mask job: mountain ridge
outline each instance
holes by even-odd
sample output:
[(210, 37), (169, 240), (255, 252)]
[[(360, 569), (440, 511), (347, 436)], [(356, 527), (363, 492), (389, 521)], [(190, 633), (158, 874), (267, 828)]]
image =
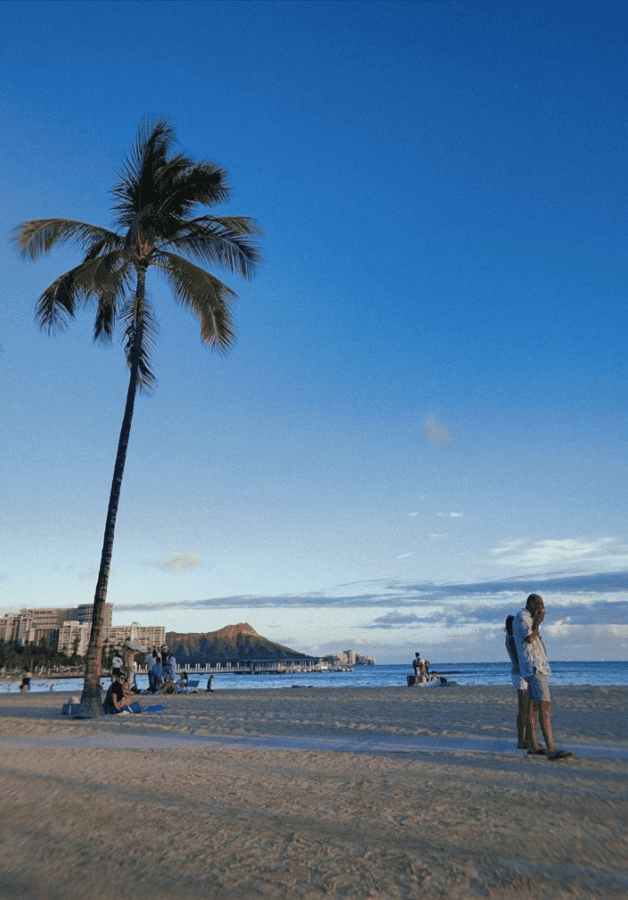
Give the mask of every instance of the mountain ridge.
[(235, 625), (228, 625), (216, 631), (203, 633), (188, 633), (166, 632), (166, 641), (179, 665), (204, 665), (210, 662), (227, 662), (270, 659), (293, 660), (308, 658), (307, 655), (272, 641), (260, 635), (247, 623), (239, 623)]

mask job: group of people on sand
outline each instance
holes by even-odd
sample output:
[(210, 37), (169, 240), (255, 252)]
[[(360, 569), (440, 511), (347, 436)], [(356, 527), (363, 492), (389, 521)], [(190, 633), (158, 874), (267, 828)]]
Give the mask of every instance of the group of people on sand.
[(177, 692), (177, 687), (175, 683), (176, 660), (169, 648), (167, 644), (163, 644), (159, 651), (154, 647), (146, 655), (146, 662), (148, 670), (149, 691), (154, 694), (160, 691), (163, 693), (173, 693)]
[(112, 679), (117, 675), (124, 674), (126, 682), (130, 685), (134, 685), (135, 679), (135, 657), (142, 651), (129, 640), (127, 640), (122, 648), (116, 649), (112, 661), (112, 668), (111, 673)]
[[(102, 708), (106, 714), (122, 714), (127, 715), (133, 712), (141, 712), (135, 695), (140, 693), (165, 694), (188, 693), (189, 683), (187, 672), (183, 671), (175, 682), (176, 660), (165, 644), (161, 649), (161, 656), (154, 647), (146, 657), (148, 665), (149, 691), (140, 691), (133, 680), (127, 676), (127, 671), (121, 671), (121, 666), (116, 664), (120, 657), (114, 657), (112, 668), (112, 681), (108, 689)], [(214, 676), (210, 674), (205, 692), (214, 692), (212, 685)]]
[[(548, 680), (551, 673), (547, 658), (547, 653), (539, 632), (540, 626), (545, 617), (545, 604), (540, 594), (530, 594), (527, 599), (526, 606), (515, 615), (509, 615), (505, 621), (506, 647), (512, 663), (512, 682), (518, 696), (518, 713), (517, 718), (518, 748), (528, 750), (529, 755), (542, 755), (554, 760), (572, 757), (573, 753), (557, 748), (554, 740), (551, 719), (551, 704)], [(538, 740), (537, 730), (539, 719), (546, 749), (541, 746)]]

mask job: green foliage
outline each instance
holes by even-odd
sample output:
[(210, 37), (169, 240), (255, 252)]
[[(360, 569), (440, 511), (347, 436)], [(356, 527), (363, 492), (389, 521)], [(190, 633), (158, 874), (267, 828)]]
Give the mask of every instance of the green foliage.
[(82, 663), (82, 658), (75, 653), (70, 656), (56, 649), (56, 642), (47, 642), (43, 637), (38, 644), (30, 642), (23, 645), (17, 642), (0, 642), (0, 668), (15, 672), (20, 671), (25, 667), (32, 671), (38, 669), (52, 670)]
[[(194, 263), (219, 266), (248, 279), (253, 276), (261, 254), (252, 239), (262, 231), (252, 218), (237, 216), (193, 216), (196, 207), (225, 203), (230, 197), (227, 172), (212, 161), (196, 162), (172, 149), (176, 140), (172, 127), (163, 119), (141, 125), (135, 146), (127, 159), (119, 180), (112, 190), (118, 232), (74, 220), (54, 219), (28, 221), (17, 228), (13, 237), (23, 256), (34, 260), (59, 245), (74, 244), (84, 255), (81, 263), (55, 280), (39, 297), (36, 316), (40, 326), (51, 333), (65, 329), (80, 307), (95, 304), (94, 341), (110, 341), (119, 322), (130, 368), (134, 352), (139, 354), (138, 387), (152, 389), (156, 380), (151, 368), (151, 358), (158, 325), (148, 295), (138, 296), (139, 274), (152, 266), (166, 278), (177, 302), (192, 311), (199, 319), (202, 341), (223, 352), (235, 341), (230, 308), (236, 294), (219, 279)], [(141, 326), (140, 347), (134, 345), (135, 334)]]

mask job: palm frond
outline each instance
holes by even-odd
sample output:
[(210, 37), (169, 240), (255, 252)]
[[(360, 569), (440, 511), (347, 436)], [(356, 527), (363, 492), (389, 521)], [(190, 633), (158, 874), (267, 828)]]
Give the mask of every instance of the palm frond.
[(51, 250), (54, 245), (76, 243), (90, 258), (96, 252), (102, 252), (121, 245), (123, 239), (119, 235), (98, 226), (72, 220), (55, 218), (55, 219), (34, 220), (23, 223), (14, 230), (13, 239), (21, 251), (22, 255), (34, 260)]
[(259, 249), (255, 243), (249, 239), (251, 235), (260, 233), (260, 229), (255, 221), (247, 217), (220, 217), (204, 216), (182, 224), (178, 232), (164, 240), (162, 248), (171, 247), (179, 253), (190, 255), (206, 264), (217, 264), (223, 266), (229, 271), (250, 279), (255, 272), (261, 256)]
[(169, 252), (159, 251), (155, 256), (154, 264), (162, 270), (178, 303), (194, 312), (201, 324), (201, 339), (213, 349), (226, 352), (235, 340), (231, 312), (231, 308), (236, 298), (235, 292), (208, 272), (185, 259)]
[(116, 272), (116, 277), (103, 280), (102, 287), (98, 293), (98, 303), (93, 332), (94, 341), (101, 343), (109, 343), (113, 335), (117, 316), (120, 307), (132, 289), (134, 271), (134, 267), (124, 256)]
[(138, 388), (147, 393), (153, 390), (156, 384), (156, 378), (151, 368), (151, 359), (158, 333), (158, 327), (149, 297), (145, 292), (141, 308), (138, 310), (135, 295), (127, 296), (127, 301), (120, 315), (123, 328), (122, 337), (128, 366), (131, 368), (133, 351), (137, 329), (141, 327), (142, 331), (139, 355)]
[(92, 298), (106, 302), (109, 296), (118, 294), (121, 286), (118, 282), (126, 280), (128, 264), (121, 251), (115, 251), (102, 257), (85, 261), (56, 279), (40, 296), (36, 310), (36, 319), (41, 327), (50, 333), (64, 330), (78, 308)]
[[(170, 205), (173, 212), (182, 217), (190, 215), (196, 205), (210, 206), (228, 202), (231, 196), (231, 189), (228, 182), (228, 174), (226, 170), (211, 160), (196, 163), (190, 161), (185, 170), (180, 172), (170, 185)], [(164, 200), (169, 195), (164, 194)]]
[(144, 121), (140, 127), (134, 148), (126, 161), (118, 183), (111, 192), (117, 201), (113, 207), (118, 213), (118, 223), (126, 228), (130, 227), (141, 211), (155, 200), (155, 184), (160, 172), (168, 162), (167, 155), (170, 148), (176, 139), (175, 132), (165, 119), (159, 119), (154, 122)]

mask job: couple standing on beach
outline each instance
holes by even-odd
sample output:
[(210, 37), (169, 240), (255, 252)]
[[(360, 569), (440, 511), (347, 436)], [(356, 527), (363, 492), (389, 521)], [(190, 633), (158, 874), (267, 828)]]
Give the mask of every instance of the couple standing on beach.
[[(519, 748), (527, 748), (530, 755), (546, 755), (553, 760), (571, 757), (572, 753), (558, 749), (554, 742), (551, 718), (551, 705), (548, 678), (551, 673), (544, 644), (538, 631), (545, 617), (545, 606), (542, 596), (532, 593), (527, 599), (525, 608), (515, 616), (508, 616), (506, 620), (506, 645), (512, 664), (512, 676), (513, 684), (518, 693), (519, 709), (517, 721)], [(538, 744), (537, 731), (539, 717), (547, 751)]]

